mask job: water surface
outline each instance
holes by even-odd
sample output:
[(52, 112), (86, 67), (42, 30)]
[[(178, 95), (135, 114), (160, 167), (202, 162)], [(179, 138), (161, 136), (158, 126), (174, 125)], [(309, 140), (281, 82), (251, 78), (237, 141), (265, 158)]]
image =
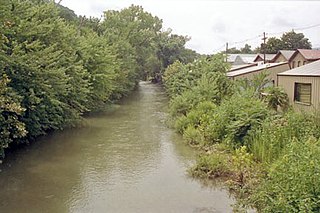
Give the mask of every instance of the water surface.
[(186, 170), (194, 161), (196, 152), (184, 144), (181, 137), (165, 126), (166, 115), (165, 111), (168, 101), (161, 87), (147, 83), (140, 83), (140, 88), (128, 98), (124, 99), (118, 106), (106, 112), (92, 115), (86, 119), (86, 127), (77, 129), (70, 129), (41, 138), (30, 146), (19, 150), (9, 156), (0, 167), (0, 212), (102, 212), (203, 212), (231, 212), (232, 199), (230, 199), (227, 192), (219, 188), (205, 187), (197, 181), (187, 176)]

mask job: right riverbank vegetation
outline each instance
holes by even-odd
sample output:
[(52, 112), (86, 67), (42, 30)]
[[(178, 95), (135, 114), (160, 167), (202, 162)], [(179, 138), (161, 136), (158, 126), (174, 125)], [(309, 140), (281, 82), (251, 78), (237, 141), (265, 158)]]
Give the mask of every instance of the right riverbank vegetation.
[(320, 212), (320, 112), (316, 111), (308, 113), (294, 112), (288, 105), (287, 95), (279, 88), (270, 86), (267, 73), (259, 74), (252, 80), (232, 81), (226, 77), (226, 73), (229, 68), (221, 54), (216, 56), (200, 59), (187, 65), (177, 62), (169, 66), (164, 73), (164, 85), (170, 98), (169, 110), (174, 128), (183, 135), (186, 142), (192, 146), (198, 148), (201, 152), (196, 164), (190, 171), (193, 176), (212, 179), (220, 179), (226, 182), (237, 198), (238, 202), (234, 207), (235, 211), (244, 211), (249, 208), (255, 209), (259, 212)]
[(106, 104), (112, 103), (129, 94), (137, 85), (140, 80), (151, 78), (158, 81), (164, 69), (170, 64), (177, 60), (186, 63), (193, 61), (197, 55), (195, 51), (185, 48), (185, 43), (190, 39), (186, 36), (174, 35), (170, 29), (164, 30), (162, 26), (162, 20), (144, 11), (142, 7), (133, 5), (120, 11), (111, 10), (104, 12), (102, 19), (82, 17), (76, 16), (73, 11), (58, 4), (51, 0), (9, 0), (0, 2), (0, 14), (0, 158), (4, 156), (5, 150), (18, 144), (28, 143), (36, 138), (53, 130), (58, 130), (78, 124), (84, 114), (104, 108)]

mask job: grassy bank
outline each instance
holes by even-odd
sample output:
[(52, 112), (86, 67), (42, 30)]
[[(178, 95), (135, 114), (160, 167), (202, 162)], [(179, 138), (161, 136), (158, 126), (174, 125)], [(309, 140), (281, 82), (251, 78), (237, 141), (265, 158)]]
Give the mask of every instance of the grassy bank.
[[(228, 79), (225, 74), (228, 69), (228, 65), (224, 63), (222, 56), (218, 55), (211, 58), (205, 58), (184, 66), (178, 62), (168, 67), (164, 75), (164, 84), (170, 98), (170, 112), (174, 128), (182, 135), (187, 143), (199, 149), (201, 154), (196, 164), (190, 171), (193, 176), (212, 179), (221, 178), (225, 181), (238, 199), (238, 204), (235, 208), (236, 211), (250, 207), (260, 212), (320, 212), (320, 206), (320, 113), (316, 111), (308, 113), (297, 113), (290, 109), (286, 94), (279, 88), (266, 86), (269, 82), (267, 73), (259, 74), (251, 81), (245, 80), (236, 82)], [(263, 97), (263, 93), (270, 94)]]

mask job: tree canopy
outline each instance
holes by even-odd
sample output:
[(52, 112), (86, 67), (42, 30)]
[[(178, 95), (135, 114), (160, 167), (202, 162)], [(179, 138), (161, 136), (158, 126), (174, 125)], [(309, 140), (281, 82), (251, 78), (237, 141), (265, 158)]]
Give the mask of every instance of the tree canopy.
[(164, 30), (162, 26), (162, 20), (145, 11), (142, 7), (133, 5), (120, 11), (105, 11), (103, 20), (78, 16), (71, 10), (48, 0), (14, 0), (10, 1), (3, 1), (0, 6), (1, 11), (0, 16), (0, 109), (1, 136), (0, 141), (0, 158), (3, 154), (3, 150), (14, 142), (19, 143), (32, 139), (49, 131), (75, 125), (84, 113), (100, 109), (126, 95), (136, 87), (140, 79), (153, 78), (160, 75), (165, 68), (177, 60), (186, 63), (194, 60), (198, 54), (184, 47), (189, 37), (172, 34), (170, 30)]
[(272, 54), (276, 53), (280, 50), (287, 50), (306, 49), (311, 49), (312, 47), (311, 43), (307, 37), (306, 39), (303, 33), (297, 33), (292, 30), (292, 31), (284, 33), (281, 37), (280, 39), (275, 37), (270, 37), (266, 43), (265, 47), (266, 53), (268, 53)]

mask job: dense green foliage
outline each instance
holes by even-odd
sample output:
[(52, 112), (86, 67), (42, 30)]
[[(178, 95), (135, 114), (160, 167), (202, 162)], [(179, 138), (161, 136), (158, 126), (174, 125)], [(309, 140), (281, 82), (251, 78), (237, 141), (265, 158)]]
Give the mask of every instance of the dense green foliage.
[(171, 99), (169, 107), (174, 126), (183, 136), (187, 143), (203, 150), (195, 166), (191, 169), (191, 173), (196, 176), (213, 178), (218, 177), (228, 177), (230, 188), (235, 190), (239, 199), (239, 206), (246, 205), (257, 209), (262, 212), (319, 212), (319, 205), (319, 157), (320, 119), (319, 112), (305, 113), (294, 112), (288, 105), (288, 98), (282, 89), (270, 85), (267, 73), (258, 74), (251, 80), (232, 81), (225, 76), (227, 66), (219, 54), (212, 58), (205, 59), (186, 65), (175, 63), (168, 67), (164, 74), (164, 84)]
[(250, 198), (255, 205), (262, 212), (320, 212), (320, 140), (310, 139), (304, 142), (294, 139), (289, 141), (284, 155), (271, 166), (268, 176), (256, 190), (255, 194)]
[[(311, 43), (308, 38), (307, 39), (303, 33), (296, 33), (296, 32), (292, 30), (293, 31), (286, 32), (282, 34), (281, 38), (272, 37), (268, 38), (267, 42), (265, 44), (261, 44), (261, 46), (257, 47), (253, 50), (252, 50), (250, 45), (246, 44), (243, 48), (238, 49), (235, 47), (229, 48), (227, 53), (230, 54), (244, 54), (263, 53), (265, 50), (265, 53), (270, 54), (275, 54), (280, 50), (286, 50), (307, 49), (311, 49), (312, 47)], [(225, 51), (222, 52), (225, 53)]]
[(264, 48), (266, 53), (274, 54), (278, 52), (280, 50), (287, 50), (306, 49), (311, 49), (312, 45), (307, 37), (306, 39), (303, 33), (297, 33), (292, 30), (292, 31), (284, 33), (283, 34), (280, 39), (274, 37), (270, 37), (266, 43)]
[(74, 125), (79, 121), (84, 113), (102, 108), (107, 104), (117, 100), (126, 95), (135, 88), (141, 79), (154, 78), (161, 81), (161, 74), (165, 68), (176, 60), (186, 63), (192, 61), (197, 57), (196, 53), (185, 48), (188, 37), (171, 34), (170, 30), (162, 30), (162, 20), (144, 11), (142, 7), (133, 5), (120, 11), (105, 11), (103, 20), (76, 16), (74, 12), (49, 0), (24, 0), (11, 0), (9, 1), (1, 1), (0, 8), (0, 101), (1, 114), (0, 119), (1, 126), (0, 147), (0, 157), (4, 155), (4, 150), (13, 142), (24, 142), (51, 131)]

